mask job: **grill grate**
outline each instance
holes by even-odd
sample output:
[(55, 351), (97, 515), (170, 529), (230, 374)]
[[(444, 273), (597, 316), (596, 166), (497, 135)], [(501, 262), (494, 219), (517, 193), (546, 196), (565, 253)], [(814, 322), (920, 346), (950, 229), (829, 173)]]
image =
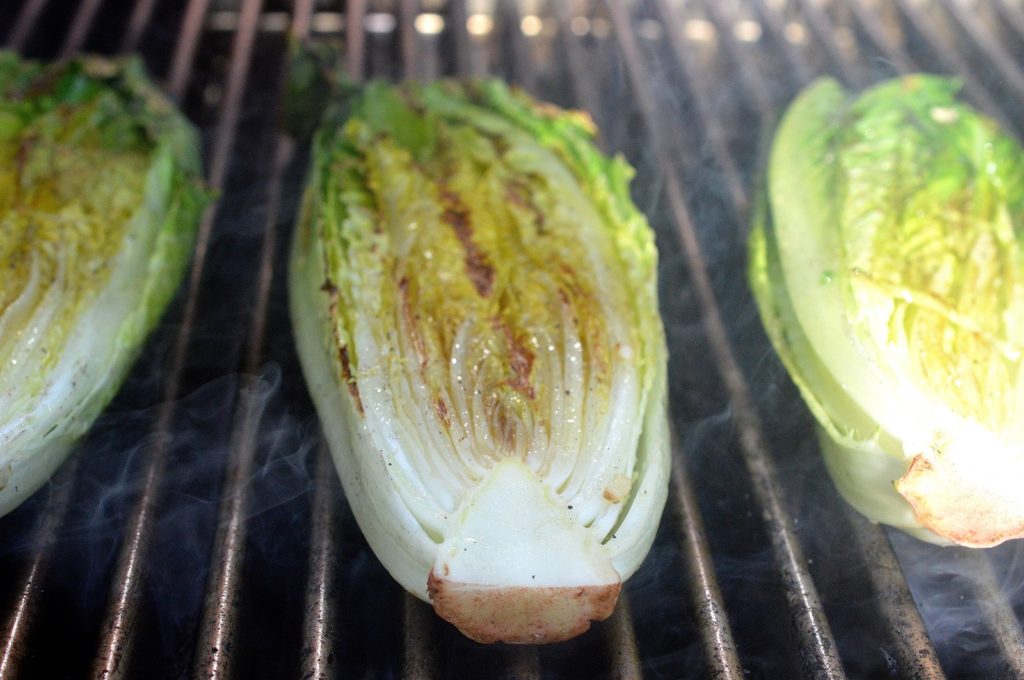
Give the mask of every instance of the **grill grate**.
[[(43, 0), (0, 7), (0, 31), (10, 48), (48, 58), (82, 50), (138, 50), (206, 134), (209, 181), (222, 195), (205, 216), (186, 289), (113, 407), (48, 487), (0, 524), (0, 593), (9, 613), (0, 648), (0, 679), (19, 677), (581, 677), (1024, 677), (1024, 639), (1018, 583), (1024, 582), (1024, 560), (1016, 544), (982, 552), (932, 548), (867, 523), (836, 498), (814, 449), (811, 421), (768, 348), (742, 280), (743, 242), (763, 144), (783, 106), (804, 83), (827, 71), (852, 88), (919, 68), (959, 76), (970, 99), (1020, 136), (1024, 94), (1024, 10), (1018, 0), (880, 3), (876, 0), (490, 0), (189, 0), (82, 0), (70, 14)], [(599, 125), (605, 150), (624, 152), (638, 170), (634, 195), (655, 226), (663, 255), (660, 290), (670, 342), (674, 465), (668, 512), (649, 560), (628, 585), (614, 616), (577, 640), (545, 648), (476, 645), (460, 637), (419, 601), (401, 592), (371, 556), (346, 507), (300, 380), (284, 310), (284, 253), (308, 152), (277, 129), (288, 58), (287, 41), (311, 35), (345, 41), (345, 65), (352, 79), (499, 75), (555, 103), (585, 108)]]

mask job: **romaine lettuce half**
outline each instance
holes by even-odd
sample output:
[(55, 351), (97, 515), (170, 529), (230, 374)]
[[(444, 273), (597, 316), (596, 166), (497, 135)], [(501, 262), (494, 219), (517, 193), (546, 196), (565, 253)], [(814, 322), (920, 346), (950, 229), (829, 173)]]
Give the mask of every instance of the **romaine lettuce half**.
[(666, 352), (656, 293), (656, 253), (652, 232), (628, 196), (631, 169), (622, 158), (606, 159), (595, 149), (589, 118), (536, 102), (492, 80), (472, 83), (441, 82), (423, 86), (372, 83), (319, 130), (291, 263), (291, 309), (300, 358), (350, 505), (371, 547), (397, 581), (472, 638), (482, 641), (547, 642), (572, 637), (612, 612), (622, 581), (636, 570), (652, 543), (666, 496), (669, 462), (666, 405)]
[(764, 204), (750, 239), (749, 277), (768, 334), (820, 426), (820, 441), (828, 468), (841, 494), (864, 515), (931, 541), (981, 547), (1024, 535), (1024, 389), (1021, 357), (1024, 340), (1024, 156), (1019, 145), (991, 121), (957, 98), (958, 83), (936, 76), (914, 75), (882, 83), (860, 94), (848, 94), (832, 79), (819, 80), (800, 94), (784, 116), (772, 145)]
[(199, 142), (193, 128), (149, 82), (138, 59), (112, 60), (88, 57), (47, 65), (0, 52), (0, 379), (0, 515), (9, 512), (46, 481), (114, 395), (144, 340), (178, 287), (190, 257), (196, 226), (209, 197), (200, 180)]

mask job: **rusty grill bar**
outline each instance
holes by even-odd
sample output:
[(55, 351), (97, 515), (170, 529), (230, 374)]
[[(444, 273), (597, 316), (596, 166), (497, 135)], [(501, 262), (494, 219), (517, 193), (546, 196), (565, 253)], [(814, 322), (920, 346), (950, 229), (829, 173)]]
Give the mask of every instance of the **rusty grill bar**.
[[(707, 0), (189, 0), (82, 0), (67, 17), (45, 0), (28, 0), (0, 9), (0, 34), (9, 47), (36, 56), (137, 50), (206, 134), (209, 180), (221, 197), (204, 218), (188, 284), (107, 420), (49, 486), (0, 524), (7, 618), (0, 647), (0, 677), (471, 677), (907, 677), (1024, 677), (1021, 588), (1024, 556), (1015, 544), (984, 552), (935, 549), (866, 522), (835, 497), (814, 449), (811, 424), (762, 335), (742, 279), (743, 243), (766, 137), (796, 89), (827, 72), (853, 88), (917, 68), (961, 77), (968, 97), (1019, 136), (1024, 128), (1024, 9), (1019, 1)], [(484, 647), (468, 642), (392, 583), (368, 551), (347, 509), (300, 380), (283, 307), (284, 255), (308, 151), (277, 128), (288, 67), (287, 40), (341, 39), (351, 79), (499, 75), (557, 104), (586, 108), (600, 126), (604, 150), (624, 153), (639, 170), (634, 195), (656, 229), (662, 254), (661, 293), (672, 354), (673, 475), (666, 517), (649, 560), (628, 586), (614, 616), (577, 640), (547, 648)], [(228, 296), (248, 311), (234, 316), (217, 311), (218, 291), (232, 266), (241, 280)], [(110, 492), (95, 460), (113, 461), (121, 486)], [(70, 624), (61, 624), (61, 606), (82, 597)], [(161, 564), (180, 559), (196, 573), (173, 574)], [(54, 641), (76, 640), (68, 655), (53, 655)], [(217, 452), (189, 476), (203, 446)], [(218, 337), (224, 317), (233, 322), (226, 339)], [(167, 545), (191, 531), (187, 545)]]

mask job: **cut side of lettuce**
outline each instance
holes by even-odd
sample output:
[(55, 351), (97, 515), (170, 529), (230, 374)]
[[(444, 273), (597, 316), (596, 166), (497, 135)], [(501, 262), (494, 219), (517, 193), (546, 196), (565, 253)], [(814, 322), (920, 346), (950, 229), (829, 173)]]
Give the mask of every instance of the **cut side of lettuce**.
[(653, 540), (666, 497), (669, 461), (666, 407), (666, 352), (656, 296), (656, 252), (651, 230), (628, 196), (631, 167), (596, 151), (588, 118), (538, 103), (496, 81), (397, 86), (372, 83), (323, 123), (315, 139), (312, 169), (293, 246), (290, 287), (293, 324), (303, 369), (350, 504), (370, 546), (397, 581), (476, 641), (547, 642), (570, 638), (612, 613), (622, 581), (638, 568)]
[(0, 52), (0, 471), (0, 515), (9, 512), (46, 481), (114, 395), (141, 346), (175, 292), (190, 259), (195, 230), (209, 197), (201, 182), (198, 138), (192, 127), (148, 80), (138, 59), (112, 60), (88, 57), (47, 65)]
[(1021, 245), (1024, 226), (1024, 156), (1016, 142), (958, 98), (958, 83), (937, 76), (913, 75), (880, 84), (860, 94), (850, 94), (829, 78), (813, 83), (791, 104), (773, 140), (764, 201), (750, 239), (749, 278), (769, 337), (818, 422), (824, 459), (840, 493), (863, 514), (929, 541), (984, 547), (1024, 535), (1024, 497), (1018, 487), (1024, 476), (1024, 405), (1021, 380), (1021, 351), (1024, 346), (1024, 273)]

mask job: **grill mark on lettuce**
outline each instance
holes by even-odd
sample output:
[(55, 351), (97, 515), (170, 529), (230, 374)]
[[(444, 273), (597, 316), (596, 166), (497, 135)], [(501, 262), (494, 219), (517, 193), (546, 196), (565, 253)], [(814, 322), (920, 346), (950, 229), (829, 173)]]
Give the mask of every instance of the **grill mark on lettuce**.
[(421, 371), (427, 367), (429, 359), (427, 349), (418, 328), (419, 315), (412, 312), (409, 294), (409, 277), (403, 276), (399, 282), (399, 291), (401, 314), (419, 361)]
[(530, 189), (525, 183), (519, 180), (514, 179), (506, 182), (506, 197), (510, 203), (521, 209), (530, 212), (533, 216), (538, 235), (544, 236), (547, 232), (546, 225), (546, 218), (544, 212), (530, 199), (529, 195)]
[(437, 397), (434, 404), (436, 413), (438, 417), (442, 422), (446, 430), (450, 431), (451, 427), (451, 422), (446, 403), (442, 397)]
[(513, 389), (529, 399), (534, 399), (536, 395), (535, 389), (530, 380), (535, 355), (517, 339), (511, 329), (501, 318), (494, 320), (494, 327), (497, 332), (504, 336), (506, 345), (508, 349), (508, 359), (511, 376), (504, 382)]
[(444, 205), (442, 220), (452, 227), (465, 252), (464, 262), (466, 273), (480, 297), (488, 297), (492, 291), (495, 273), (494, 269), (487, 256), (473, 240), (473, 231), (469, 211), (456, 193), (447, 189), (442, 189), (440, 193)]
[(356, 382), (351, 370), (350, 360), (347, 345), (339, 344), (338, 354), (341, 363), (343, 379), (345, 380), (348, 390), (354, 401), (360, 416), (365, 415), (364, 409)]

